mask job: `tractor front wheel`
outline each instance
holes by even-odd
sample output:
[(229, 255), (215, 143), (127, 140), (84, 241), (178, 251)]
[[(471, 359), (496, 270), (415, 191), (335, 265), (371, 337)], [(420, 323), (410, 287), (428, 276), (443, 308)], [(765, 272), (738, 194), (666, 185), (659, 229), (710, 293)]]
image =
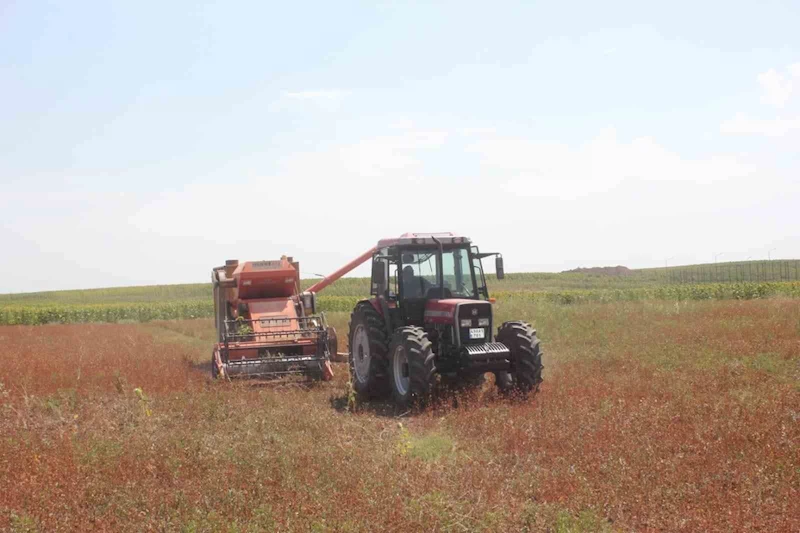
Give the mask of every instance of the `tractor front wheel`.
[(511, 353), (512, 368), (510, 384), (507, 377), (502, 377), (501, 389), (509, 385), (524, 395), (537, 392), (542, 381), (542, 371), (543, 367), (539, 340), (535, 331), (530, 324), (518, 321), (505, 322), (498, 330), (497, 341), (508, 347)]
[(390, 372), (393, 395), (396, 406), (400, 409), (407, 409), (413, 406), (423, 406), (428, 401), (435, 381), (436, 371), (432, 346), (424, 330), (417, 327), (404, 327), (399, 329), (394, 333), (390, 347)]

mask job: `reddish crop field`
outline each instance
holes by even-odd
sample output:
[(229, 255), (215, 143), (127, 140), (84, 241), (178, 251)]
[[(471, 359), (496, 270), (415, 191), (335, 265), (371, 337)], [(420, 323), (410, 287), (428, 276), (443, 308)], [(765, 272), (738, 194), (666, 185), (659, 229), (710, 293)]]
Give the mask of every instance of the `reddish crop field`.
[[(523, 317), (536, 324), (545, 349), (545, 383), (535, 399), (499, 398), (490, 387), (462, 396), (443, 395), (431, 410), (397, 417), (387, 404), (364, 404), (348, 411), (346, 365), (337, 364), (335, 381), (316, 385), (297, 381), (220, 383), (209, 380), (207, 363), (214, 335), (211, 321), (0, 327), (0, 531), (800, 531), (800, 301), (655, 302), (565, 305), (498, 303), (499, 318)], [(330, 317), (345, 338), (346, 315)]]

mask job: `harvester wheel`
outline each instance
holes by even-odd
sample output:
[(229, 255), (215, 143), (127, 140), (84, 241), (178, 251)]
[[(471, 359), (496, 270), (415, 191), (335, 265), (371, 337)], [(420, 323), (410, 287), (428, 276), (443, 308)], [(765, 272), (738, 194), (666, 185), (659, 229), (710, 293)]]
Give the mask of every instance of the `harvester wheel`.
[(212, 350), (211, 363), (211, 373), (212, 379), (216, 379), (215, 380), (219, 378), (219, 370), (217, 366), (216, 359), (216, 350), (214, 350), (213, 352)]
[(538, 391), (542, 378), (542, 371), (543, 367), (539, 341), (535, 331), (529, 323), (517, 321), (503, 323), (498, 331), (497, 341), (509, 348), (512, 362), (511, 383), (512, 387), (523, 394), (534, 393)]
[(432, 346), (424, 330), (417, 327), (404, 327), (399, 329), (394, 333), (390, 347), (390, 370), (393, 395), (395, 403), (399, 409), (407, 409), (415, 405), (423, 405), (427, 402), (436, 379), (436, 371)]
[(329, 356), (330, 360), (335, 360), (338, 352), (338, 341), (336, 331), (334, 327), (330, 326), (327, 329), (327, 333)]
[(388, 348), (388, 335), (385, 328), (383, 319), (369, 302), (360, 302), (356, 307), (351, 316), (349, 339), (349, 365), (352, 384), (356, 393), (363, 398), (387, 396), (389, 389), (389, 377), (387, 352)]

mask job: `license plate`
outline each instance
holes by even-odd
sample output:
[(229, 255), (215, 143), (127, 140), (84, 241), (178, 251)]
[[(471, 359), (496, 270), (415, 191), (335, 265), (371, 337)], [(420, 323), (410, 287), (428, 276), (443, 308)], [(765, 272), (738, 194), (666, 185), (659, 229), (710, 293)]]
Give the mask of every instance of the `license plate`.
[(470, 339), (484, 339), (485, 335), (485, 331), (484, 328), (470, 328), (469, 333)]

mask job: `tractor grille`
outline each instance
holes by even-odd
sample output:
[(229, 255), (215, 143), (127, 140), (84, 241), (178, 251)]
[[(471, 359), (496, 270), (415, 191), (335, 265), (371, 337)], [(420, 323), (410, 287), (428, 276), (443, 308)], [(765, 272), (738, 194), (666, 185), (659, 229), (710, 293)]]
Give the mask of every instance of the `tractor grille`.
[[(492, 340), (491, 335), (492, 329), (492, 306), (487, 302), (477, 301), (474, 303), (463, 303), (458, 306), (458, 313), (456, 326), (459, 332), (460, 345), (482, 345)], [(482, 338), (473, 339), (470, 335), (470, 329), (475, 329), (480, 328), (484, 329)], [(488, 317), (489, 321), (489, 326), (479, 326), (479, 319)], [(462, 320), (470, 320), (470, 327), (461, 327)]]

